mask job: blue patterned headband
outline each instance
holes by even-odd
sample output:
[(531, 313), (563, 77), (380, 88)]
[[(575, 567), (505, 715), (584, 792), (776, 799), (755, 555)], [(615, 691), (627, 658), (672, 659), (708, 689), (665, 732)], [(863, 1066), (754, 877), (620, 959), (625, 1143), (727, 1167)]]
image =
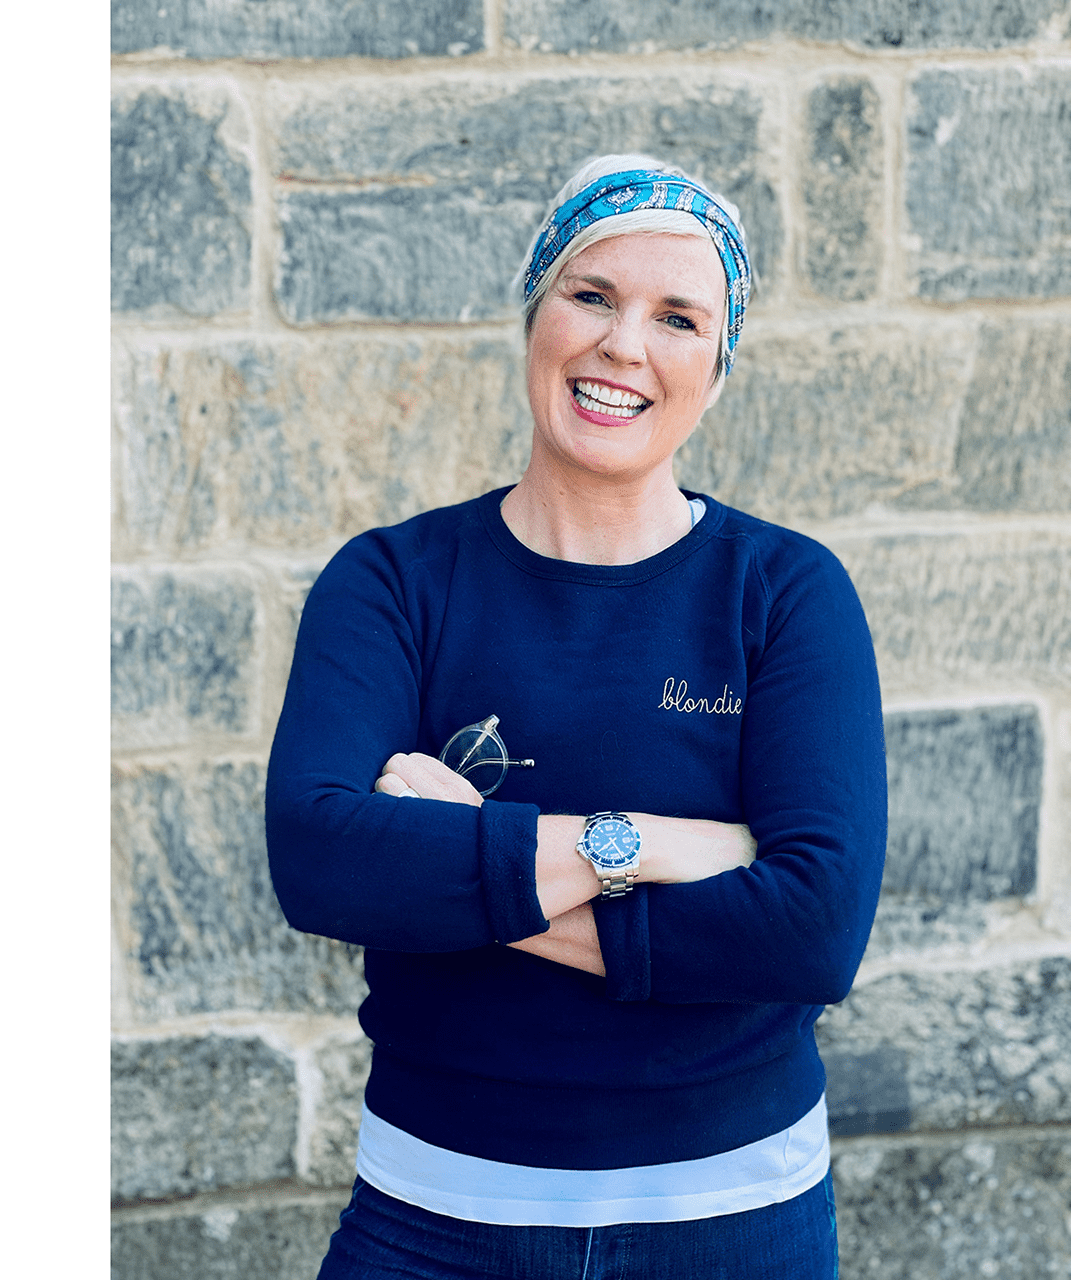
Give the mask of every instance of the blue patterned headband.
[(750, 290), (751, 272), (742, 230), (708, 192), (689, 180), (654, 171), (630, 170), (599, 178), (557, 209), (535, 243), (524, 279), (524, 295), (527, 302), (543, 276), (567, 245), (585, 228), (607, 217), (649, 209), (667, 209), (695, 215), (709, 233), (724, 267), (728, 288), (728, 349), (725, 355), (725, 373), (731, 370)]

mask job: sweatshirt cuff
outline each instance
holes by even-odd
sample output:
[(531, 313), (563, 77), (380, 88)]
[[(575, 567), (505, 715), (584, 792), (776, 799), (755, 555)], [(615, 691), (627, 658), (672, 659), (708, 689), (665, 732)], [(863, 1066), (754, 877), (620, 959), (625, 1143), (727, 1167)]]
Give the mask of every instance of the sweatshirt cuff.
[(647, 885), (638, 885), (624, 898), (593, 900), (593, 912), (606, 972), (607, 998), (617, 1001), (647, 1001), (651, 994), (651, 972)]
[(541, 910), (536, 890), (535, 861), (539, 810), (536, 805), (486, 801), (479, 809), (479, 852), (481, 877), (490, 927), (496, 942), (506, 944), (546, 932), (550, 927)]

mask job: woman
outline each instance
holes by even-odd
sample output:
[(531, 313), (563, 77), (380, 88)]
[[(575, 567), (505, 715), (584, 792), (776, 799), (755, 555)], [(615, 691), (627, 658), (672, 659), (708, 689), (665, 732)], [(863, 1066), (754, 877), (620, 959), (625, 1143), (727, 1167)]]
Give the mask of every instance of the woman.
[[(811, 1029), (824, 1004), (846, 996), (865, 946), (878, 894), (885, 837), (885, 777), (878, 684), (866, 622), (843, 568), (818, 544), (676, 487), (672, 457), (721, 392), (735, 356), (751, 276), (736, 210), (681, 174), (646, 157), (612, 156), (590, 163), (566, 186), (533, 246), (525, 276), (528, 387), (534, 422), (531, 463), (517, 486), (353, 539), (323, 572), (307, 602), (269, 774), (268, 827), (274, 885), (292, 926), (365, 945), (369, 994), (360, 1018), (375, 1045), (353, 1195), (320, 1276), (343, 1277), (831, 1277), (837, 1268), (822, 1071)], [(492, 715), (523, 767), (477, 764), (498, 740)]]

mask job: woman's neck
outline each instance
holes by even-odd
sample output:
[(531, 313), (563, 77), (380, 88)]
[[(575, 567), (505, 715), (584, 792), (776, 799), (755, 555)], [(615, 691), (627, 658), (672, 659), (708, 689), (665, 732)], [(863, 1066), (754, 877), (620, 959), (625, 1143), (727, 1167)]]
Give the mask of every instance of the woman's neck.
[(616, 565), (636, 563), (659, 553), (683, 537), (693, 524), (687, 500), (675, 484), (670, 470), (635, 481), (590, 476), (546, 475), (530, 467), (516, 487), (506, 496), (501, 509), (506, 526), (523, 545), (546, 557), (578, 563)]

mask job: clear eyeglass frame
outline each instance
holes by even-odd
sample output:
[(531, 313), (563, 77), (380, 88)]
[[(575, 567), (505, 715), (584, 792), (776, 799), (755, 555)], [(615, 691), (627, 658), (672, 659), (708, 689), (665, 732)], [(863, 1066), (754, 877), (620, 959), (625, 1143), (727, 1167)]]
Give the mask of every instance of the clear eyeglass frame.
[(494, 714), (483, 720), (464, 727), (452, 736), (440, 752), (439, 759), (456, 773), (467, 779), (482, 796), (487, 797), (494, 793), (503, 782), (510, 767), (531, 768), (535, 765), (534, 759), (512, 759), (497, 729), (499, 718)]

